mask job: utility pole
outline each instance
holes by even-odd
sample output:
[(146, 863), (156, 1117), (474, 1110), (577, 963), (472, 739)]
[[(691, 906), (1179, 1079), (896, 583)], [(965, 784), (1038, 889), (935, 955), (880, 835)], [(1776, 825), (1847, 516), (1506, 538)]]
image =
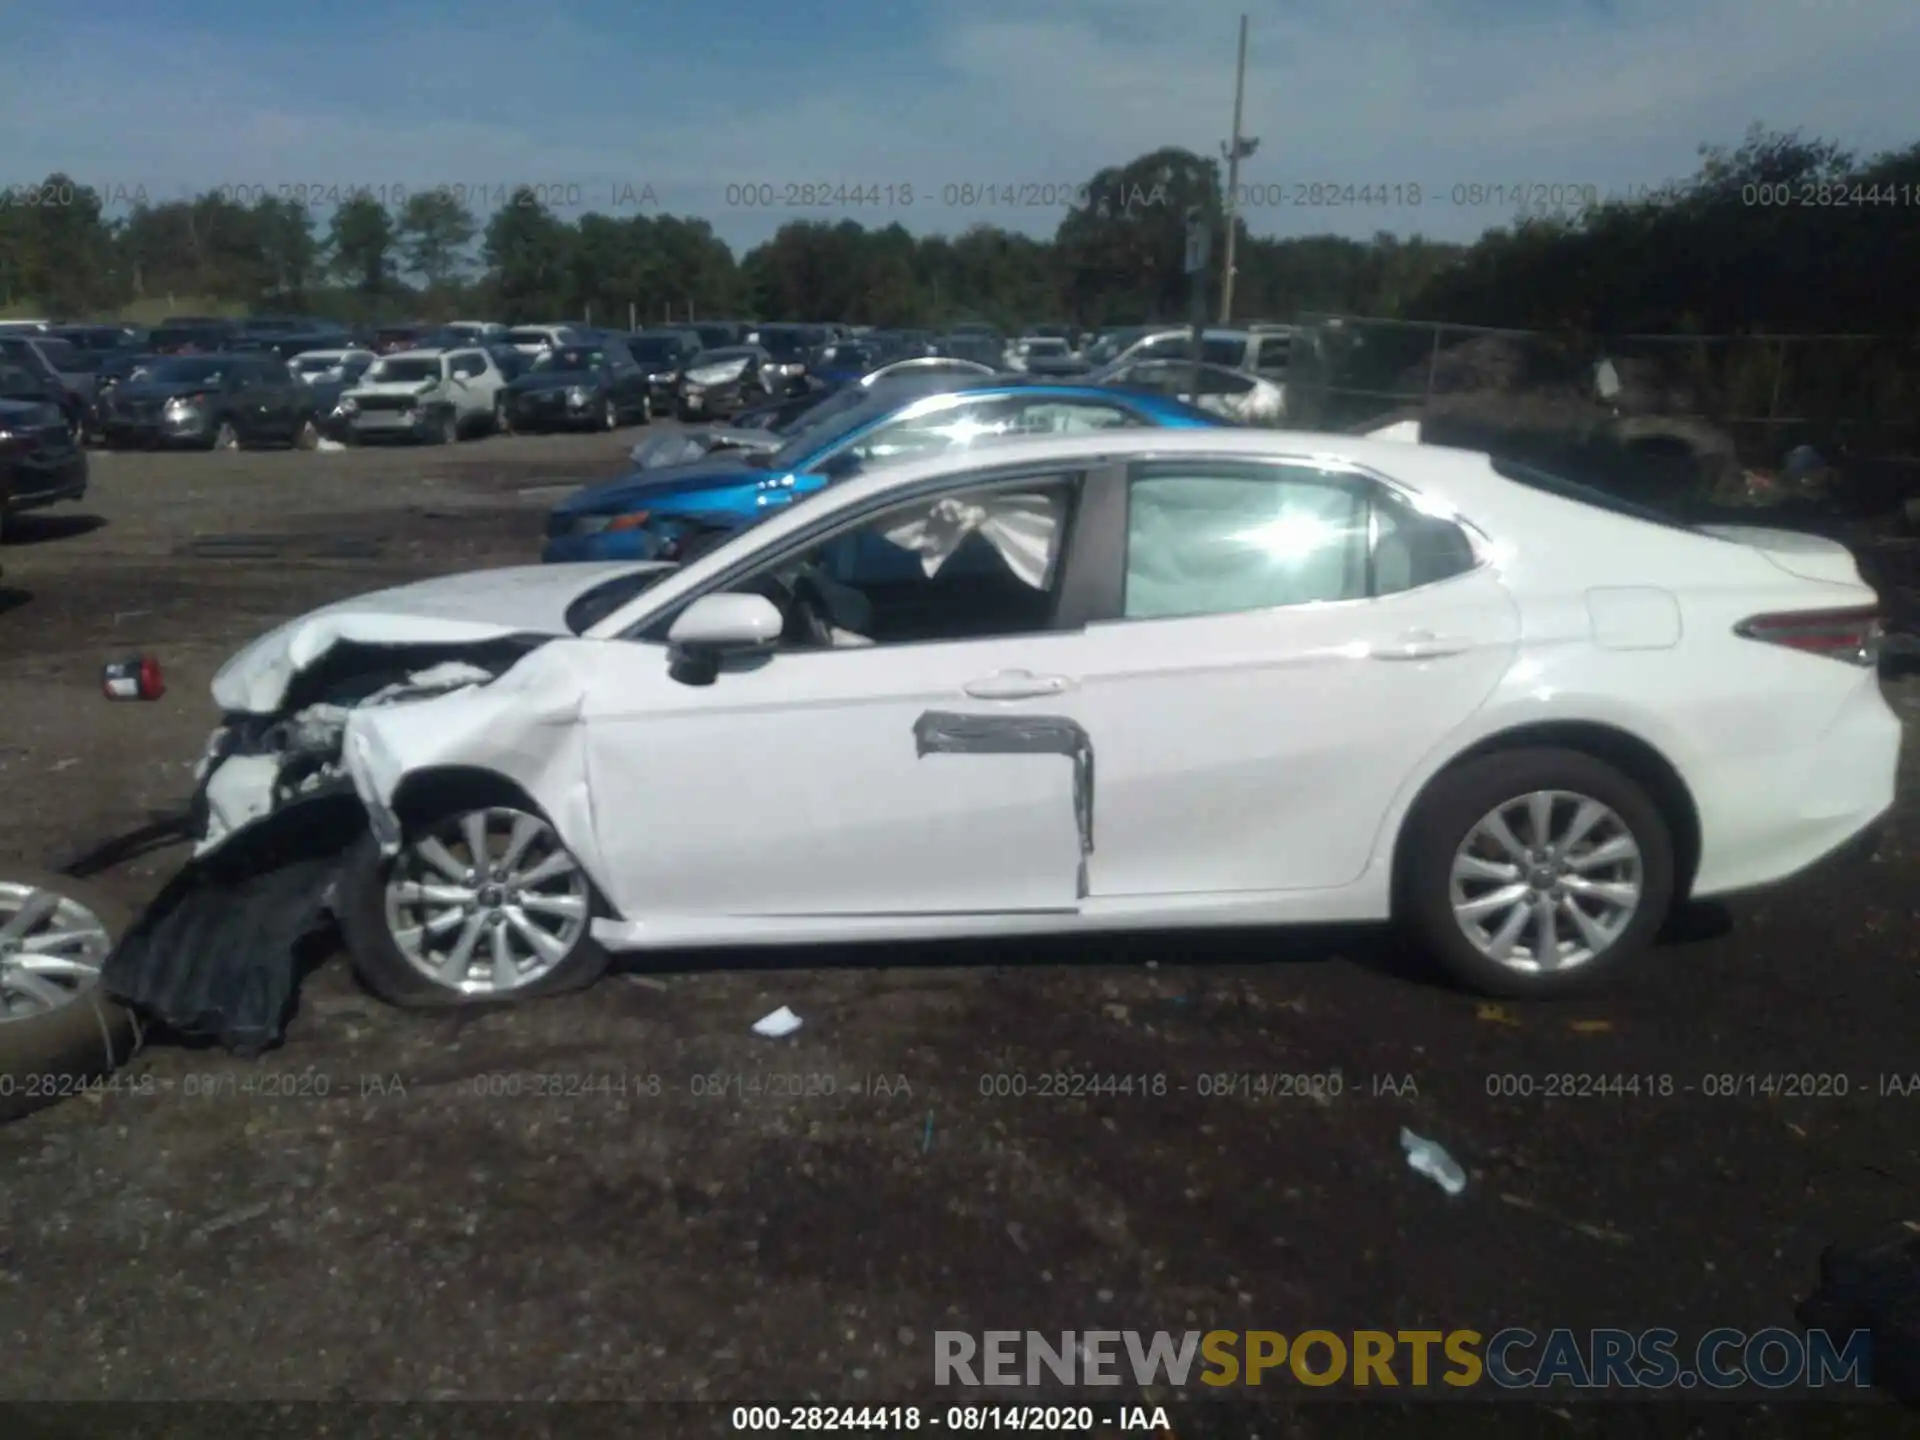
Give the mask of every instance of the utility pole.
[(1239, 162), (1255, 153), (1259, 142), (1256, 137), (1245, 137), (1241, 135), (1248, 36), (1248, 17), (1243, 13), (1240, 18), (1237, 69), (1231, 140), (1222, 144), (1223, 157), (1228, 161), (1227, 188), (1224, 205), (1226, 226), (1220, 319), (1223, 326), (1231, 322), (1236, 273), (1237, 201)]

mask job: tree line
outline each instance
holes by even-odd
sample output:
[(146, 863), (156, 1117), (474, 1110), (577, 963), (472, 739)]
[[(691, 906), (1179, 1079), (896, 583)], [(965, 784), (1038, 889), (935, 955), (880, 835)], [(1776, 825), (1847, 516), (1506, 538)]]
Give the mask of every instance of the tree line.
[[(310, 313), (348, 320), (482, 316), (517, 322), (562, 318), (624, 325), (631, 306), (645, 324), (671, 317), (739, 315), (927, 327), (978, 319), (1009, 326), (1046, 320), (1089, 327), (1188, 318), (1185, 230), (1188, 207), (1201, 206), (1219, 232), (1226, 212), (1218, 163), (1171, 147), (1098, 172), (1048, 239), (980, 225), (956, 235), (914, 235), (901, 226), (798, 220), (738, 257), (703, 218), (657, 214), (559, 216), (525, 188), (488, 216), (474, 215), (450, 194), (418, 193), (393, 206), (367, 194), (347, 199), (324, 218), (297, 201), (265, 196), (248, 205), (218, 192), (111, 213), (62, 173), (16, 191), (0, 210), (0, 306), (70, 317), (108, 316), (173, 296), (240, 309)], [(1469, 245), (1377, 234), (1373, 238), (1237, 236), (1236, 317), (1288, 320), (1310, 311), (1373, 315), (1583, 334), (1873, 332), (1912, 348), (1920, 325), (1920, 146), (1863, 159), (1827, 141), (1755, 129), (1735, 148), (1702, 147), (1694, 176), (1635, 199), (1515, 217)], [(1216, 239), (1208, 313), (1217, 314), (1221, 246)]]

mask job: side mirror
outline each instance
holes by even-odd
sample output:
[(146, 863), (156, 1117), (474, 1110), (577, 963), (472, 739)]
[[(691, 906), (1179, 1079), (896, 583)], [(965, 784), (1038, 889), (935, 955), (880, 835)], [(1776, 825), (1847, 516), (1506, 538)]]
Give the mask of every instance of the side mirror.
[(668, 632), (671, 677), (684, 684), (709, 686), (716, 681), (722, 664), (728, 656), (764, 649), (777, 642), (786, 624), (779, 608), (763, 596), (747, 594), (713, 594), (695, 601), (678, 617)]

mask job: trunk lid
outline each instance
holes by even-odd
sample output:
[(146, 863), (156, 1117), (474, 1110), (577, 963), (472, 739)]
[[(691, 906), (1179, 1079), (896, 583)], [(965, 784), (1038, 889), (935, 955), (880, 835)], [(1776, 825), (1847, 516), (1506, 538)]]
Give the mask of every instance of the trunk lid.
[(1744, 525), (1703, 525), (1697, 528), (1711, 535), (1754, 549), (1781, 571), (1800, 579), (1858, 589), (1870, 596), (1874, 593), (1863, 577), (1853, 552), (1839, 541), (1803, 532)]

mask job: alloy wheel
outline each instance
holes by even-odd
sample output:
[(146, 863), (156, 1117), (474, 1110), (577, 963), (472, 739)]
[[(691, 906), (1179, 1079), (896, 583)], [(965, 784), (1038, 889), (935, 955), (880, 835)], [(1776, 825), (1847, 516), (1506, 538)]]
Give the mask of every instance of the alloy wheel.
[(0, 1023), (36, 1018), (72, 1003), (98, 986), (103, 965), (113, 946), (104, 922), (81, 902), (47, 889), (20, 883), (0, 881)]
[(592, 910), (587, 878), (549, 823), (537, 816), (512, 808), (494, 807), (454, 816), (408, 844), (394, 861), (385, 886), (386, 920), (395, 946), (412, 967), (437, 984), (470, 996), (504, 996), (524, 989), (548, 975), (570, 955), (587, 932)]
[(1470, 943), (1490, 960), (1523, 974), (1565, 971), (1585, 964), (1606, 951), (1628, 927), (1641, 906), (1645, 879), (1640, 847), (1628, 825), (1612, 808), (1590, 797), (1569, 791), (1540, 790), (1503, 802), (1473, 826), (1456, 851), (1450, 873), (1450, 899), (1457, 924)]

